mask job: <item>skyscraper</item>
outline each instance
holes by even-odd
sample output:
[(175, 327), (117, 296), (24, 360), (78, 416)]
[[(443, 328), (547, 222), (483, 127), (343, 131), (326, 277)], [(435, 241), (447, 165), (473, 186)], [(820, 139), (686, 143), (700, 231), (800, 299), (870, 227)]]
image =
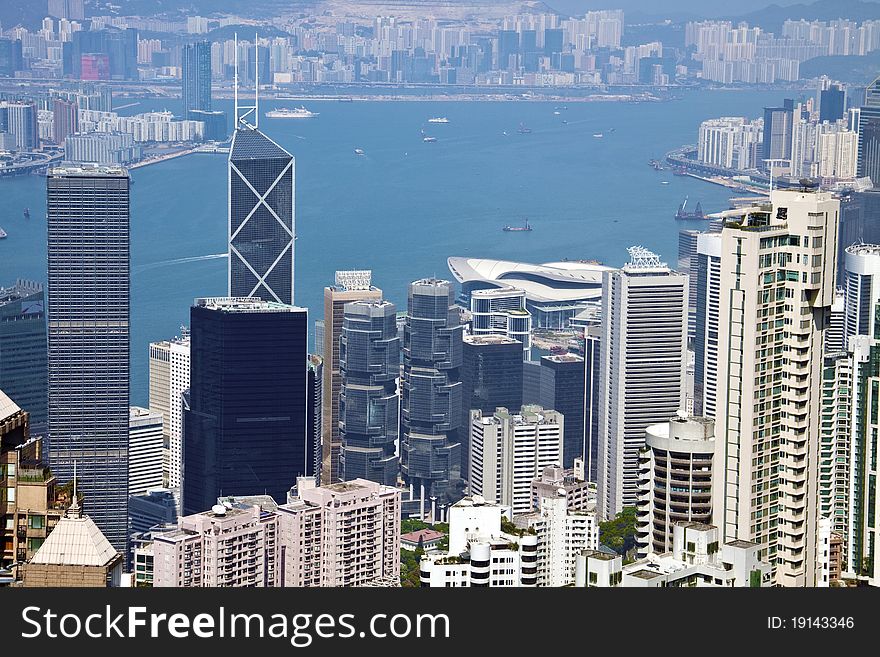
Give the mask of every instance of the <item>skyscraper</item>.
[(322, 438), (323, 368), (323, 360), (319, 355), (309, 354), (307, 365), (307, 429), (308, 435), (307, 476), (315, 477), (319, 485), (322, 467), (322, 457), (321, 442)]
[(335, 278), (335, 285), (324, 288), (324, 309), (323, 356), (324, 360), (323, 379), (322, 460), (321, 483), (328, 484), (340, 480), (339, 463), (341, 444), (339, 433), (339, 397), (341, 386), (341, 375), (339, 361), (340, 340), (344, 322), (344, 308), (347, 303), (360, 300), (382, 300), (382, 291), (371, 284), (371, 274), (369, 270), (336, 271)]
[(696, 305), (694, 351), (695, 357), (694, 380), (694, 414), (715, 418), (717, 383), (719, 326), (718, 322), (720, 285), (721, 236), (717, 233), (703, 233), (698, 237), (696, 264)]
[(308, 471), (307, 384), (307, 311), (301, 308), (253, 298), (208, 298), (197, 300), (191, 311), (191, 365), (189, 411), (184, 406), (183, 514), (196, 513), (212, 507), (220, 495), (270, 494), (276, 501), (283, 501), (297, 478)]
[(858, 129), (859, 137), (857, 175), (861, 177), (869, 177), (875, 186), (880, 186), (880, 76), (868, 85), (865, 95), (865, 102), (859, 112)]
[(151, 343), (149, 349), (149, 407), (151, 411), (162, 414), (163, 420), (163, 430), (168, 443), (168, 486), (179, 489), (181, 485), (182, 462), (183, 414), (183, 392), (190, 387), (190, 340), (187, 332), (181, 337), (176, 337), (170, 340)]
[(834, 299), (839, 203), (829, 192), (774, 190), (768, 203), (725, 211), (722, 234), (719, 333), (719, 352), (716, 436), (718, 446), (714, 465), (713, 518), (725, 543), (736, 539), (752, 541), (761, 545), (760, 557), (772, 564), (776, 584), (786, 586), (815, 586), (817, 529), (817, 482), (820, 440), (823, 345), (827, 317)]
[(400, 371), (400, 343), (396, 323), (396, 306), (388, 301), (372, 300), (351, 302), (345, 305), (343, 327), (340, 339), (339, 358), (341, 381), (339, 404), (339, 432), (342, 445), (339, 463), (339, 477), (345, 481), (365, 479), (389, 486), (397, 485), (398, 459), (395, 452), (398, 435), (399, 401), (397, 382)]
[(499, 334), (518, 340), (522, 344), (523, 360), (531, 360), (531, 342), (532, 316), (526, 308), (526, 292), (509, 286), (505, 287), (475, 290), (471, 293), (470, 306), (472, 317), (471, 332), (475, 335)]
[(876, 319), (876, 310), (880, 302), (880, 246), (867, 244), (855, 244), (846, 248), (844, 254), (844, 286), (845, 292), (844, 315), (844, 343), (851, 337), (857, 335), (873, 335)]
[[(258, 129), (256, 119), (251, 125), (245, 118), (251, 114), (239, 115), (240, 108), (236, 106), (236, 124), (228, 161), (229, 293), (231, 297), (254, 297), (285, 304), (292, 304), (294, 297), (294, 249), (295, 233), (294, 190), (295, 161), (292, 156)], [(256, 105), (249, 112), (258, 117)]]
[(585, 387), (586, 383), (585, 360), (582, 356), (572, 353), (543, 356), (537, 365), (525, 363), (523, 398), (523, 404), (537, 404), (545, 408), (555, 410), (565, 417), (565, 429), (563, 441), (563, 455), (560, 464), (566, 468), (572, 467), (575, 458), (584, 457), (585, 439)]
[(78, 107), (75, 102), (56, 98), (53, 102), (53, 135), (55, 143), (60, 145), (64, 143), (68, 135), (78, 132), (79, 128), (78, 113)]
[(153, 412), (148, 409), (132, 406), (130, 410), (129, 467), (129, 496), (142, 495), (147, 493), (149, 489), (162, 487), (163, 481), (162, 465), (163, 457), (163, 414)]
[(605, 273), (603, 283), (602, 381), (600, 390), (599, 465), (597, 475), (600, 516), (611, 519), (625, 507), (635, 506), (638, 496), (639, 452), (645, 443), (645, 431), (649, 425), (666, 421), (684, 407), (686, 394), (687, 298), (687, 276), (670, 270), (655, 254), (641, 247), (630, 247), (631, 260), (622, 269)]
[(30, 414), (30, 432), (35, 435), (45, 435), (47, 427), (47, 373), (46, 312), (43, 285), (19, 279), (12, 287), (0, 288), (0, 388)]
[(73, 165), (50, 168), (47, 178), (48, 258), (48, 333), (49, 462), (60, 482), (71, 481), (75, 463), (86, 510), (116, 550), (125, 553), (127, 537), (129, 409), (129, 250), (129, 175), (125, 169), (107, 166)]
[[(522, 346), (520, 342), (505, 335), (463, 335), (463, 351), (461, 371), (462, 393), (462, 428), (470, 427), (470, 412), (475, 409), (490, 414), (500, 407), (517, 410), (522, 406), (523, 392), (523, 373)], [(460, 433), (462, 464), (462, 476), (468, 478), (469, 456), (469, 431), (465, 430)]]
[(701, 232), (696, 230), (680, 230), (679, 234), (678, 249), (678, 271), (688, 275), (689, 283), (688, 289), (689, 293), (688, 304), (688, 336), (691, 341), (695, 336), (696, 309), (697, 295), (697, 246), (698, 238)]
[(182, 96), (185, 118), (193, 120), (190, 116), (191, 110), (199, 110), (208, 112), (212, 111), (211, 82), (212, 71), (211, 66), (211, 44), (207, 41), (201, 41), (184, 45), (182, 49)]
[(842, 85), (838, 84), (830, 84), (827, 89), (822, 89), (819, 94), (820, 98), (819, 105), (819, 123), (827, 121), (833, 123), (839, 119), (844, 118), (846, 111), (846, 94)]
[(791, 154), (793, 123), (793, 102), (786, 100), (785, 107), (772, 107), (764, 108), (764, 123), (762, 156), (764, 169), (770, 170), (770, 160), (790, 160)]
[(408, 310), (404, 331), (403, 354), (403, 377), (401, 387), (401, 421), (400, 462), (404, 478), (418, 496), (423, 485), (427, 497), (436, 496), (441, 504), (455, 502), (462, 494), (460, 442), (462, 391), (460, 379), (463, 328), (455, 305), (452, 285), (447, 281), (430, 278), (418, 280), (410, 284), (408, 292)]

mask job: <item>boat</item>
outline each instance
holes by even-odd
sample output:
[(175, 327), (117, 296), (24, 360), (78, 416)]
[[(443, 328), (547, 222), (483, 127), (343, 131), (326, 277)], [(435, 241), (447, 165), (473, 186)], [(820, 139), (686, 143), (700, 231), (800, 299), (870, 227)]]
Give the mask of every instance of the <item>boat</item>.
[(7, 237), (7, 233), (1, 228), (0, 229), (0, 239), (3, 239)]
[(423, 142), (436, 142), (438, 138), (431, 136), (424, 136), (423, 138)]
[(440, 123), (444, 124), (446, 123), (450, 123), (449, 119), (445, 117), (433, 117), (428, 119), (428, 123)]
[(686, 176), (688, 175), (688, 171), (683, 167), (679, 167), (679, 168), (674, 169), (673, 174), (677, 176)]
[(595, 138), (601, 138), (604, 136), (603, 133), (594, 133), (592, 136)]
[(527, 134), (532, 132), (533, 131), (522, 123), (519, 124), (518, 132), (521, 134)]
[(28, 207), (24, 208), (23, 214), (24, 218), (30, 218), (30, 212)]
[(309, 111), (305, 107), (301, 106), (298, 108), (291, 109), (287, 108), (277, 108), (265, 113), (266, 118), (312, 118), (317, 117), (319, 113)]
[(360, 155), (364, 155), (365, 153), (364, 149), (356, 148), (354, 150), (355, 154)]
[(351, 97), (340, 97), (339, 99), (338, 97), (338, 102), (353, 102), (353, 98)]
[(532, 231), (532, 228), (527, 220), (523, 226), (509, 226), (511, 225), (504, 226), (502, 230), (505, 232), (525, 232)]
[(558, 111), (554, 111), (554, 115), (560, 115), (560, 112)]
[(666, 180), (660, 182), (662, 183), (660, 184), (667, 185), (669, 184), (669, 181), (664, 181)]
[(699, 201), (693, 211), (687, 211), (686, 207), (688, 200), (687, 195), (676, 212), (675, 217), (678, 220), (701, 219), (705, 219), (706, 216), (702, 209), (701, 205)]
[(661, 162), (655, 159), (650, 159), (648, 162), (651, 167), (656, 171), (663, 170), (664, 168), (661, 163)]

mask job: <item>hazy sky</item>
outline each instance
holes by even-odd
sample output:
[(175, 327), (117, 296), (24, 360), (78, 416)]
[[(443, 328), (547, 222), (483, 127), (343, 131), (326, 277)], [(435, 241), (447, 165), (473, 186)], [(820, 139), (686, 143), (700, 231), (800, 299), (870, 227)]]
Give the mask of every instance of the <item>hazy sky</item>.
[[(745, 14), (774, 4), (781, 6), (797, 4), (812, 4), (813, 0), (616, 0), (543, 0), (547, 5), (561, 12), (571, 14), (582, 14), (592, 9), (620, 8), (627, 12), (636, 12), (654, 16), (659, 16), (667, 13), (672, 14), (691, 13), (704, 16), (725, 16)], [(878, 0), (867, 0), (873, 2)]]

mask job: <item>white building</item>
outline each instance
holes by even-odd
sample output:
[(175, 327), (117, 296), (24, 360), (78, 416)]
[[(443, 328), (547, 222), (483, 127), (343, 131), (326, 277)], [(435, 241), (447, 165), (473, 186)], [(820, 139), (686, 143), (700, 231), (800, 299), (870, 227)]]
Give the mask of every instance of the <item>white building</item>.
[(534, 479), (540, 475), (545, 467), (560, 464), (563, 454), (564, 419), (562, 415), (552, 410), (545, 410), (539, 406), (523, 406), (520, 414), (513, 414), (505, 408), (498, 408), (493, 416), (485, 416), (478, 408), (470, 411), (470, 492), (512, 508), (514, 514), (530, 513), (533, 508), (531, 487)]
[(759, 544), (760, 558), (771, 564), (777, 586), (813, 586), (816, 582), (815, 568), (823, 344), (827, 317), (834, 299), (839, 202), (828, 192), (774, 190), (768, 203), (718, 213), (726, 220), (722, 229), (720, 327), (716, 436), (718, 444), (714, 466), (713, 517), (724, 543), (739, 539)]
[(702, 233), (697, 237), (696, 276), (696, 283), (697, 287), (696, 304), (694, 353), (695, 357), (694, 382), (694, 399), (695, 413), (711, 418), (715, 417), (715, 403), (717, 387), (720, 286), (721, 237), (719, 233)]
[(164, 425), (162, 415), (141, 407), (131, 406), (130, 410), (129, 427), (129, 496), (144, 495), (149, 489), (163, 486), (163, 456), (164, 448), (163, 429)]
[(672, 551), (664, 554), (651, 554), (644, 558), (623, 567), (621, 556), (595, 551), (585, 551), (577, 556), (575, 587), (634, 587), (645, 588), (668, 587), (762, 587), (769, 581), (770, 565), (758, 559), (759, 545), (747, 541), (737, 540), (720, 544), (718, 528), (700, 523), (679, 522), (674, 526)]
[(150, 410), (161, 414), (164, 420), (165, 434), (168, 445), (168, 460), (167, 477), (168, 485), (173, 488), (180, 488), (182, 484), (182, 420), (183, 414), (182, 393), (189, 388), (190, 368), (190, 337), (185, 334), (170, 340), (151, 343), (149, 351), (149, 370), (150, 374), (149, 395)]
[(603, 324), (601, 358), (602, 373), (599, 394), (599, 465), (597, 474), (600, 518), (612, 518), (625, 507), (637, 505), (638, 492), (639, 452), (645, 443), (645, 430), (649, 425), (665, 421), (685, 406), (686, 392), (688, 277), (671, 270), (654, 254), (641, 247), (629, 248), (631, 261), (620, 270), (606, 272), (603, 283)]
[(873, 335), (875, 310), (880, 302), (880, 246), (867, 244), (855, 244), (846, 248), (844, 267), (845, 305), (844, 310), (845, 318), (844, 335), (846, 340), (855, 335)]
[(763, 139), (763, 121), (749, 121), (742, 117), (723, 117), (702, 122), (699, 129), (697, 158), (700, 163), (729, 169), (744, 170), (752, 169), (757, 167), (756, 149)]
[(296, 487), (297, 495), (278, 507), (279, 539), (284, 555), (283, 586), (304, 587), (354, 587), (391, 577), (400, 580), (400, 548), (401, 494), (397, 489), (362, 479), (316, 486), (314, 477), (298, 477)]
[(596, 483), (586, 480), (585, 465), (583, 459), (575, 459), (575, 467), (571, 469), (564, 469), (558, 465), (544, 467), (539, 477), (535, 478), (531, 485), (533, 508), (538, 509), (541, 498), (553, 497), (557, 495), (560, 490), (564, 490), (567, 503), (567, 509), (571, 511), (594, 510), (597, 502)]
[(494, 288), (472, 291), (470, 301), (470, 309), (472, 317), (471, 332), (474, 335), (496, 334), (503, 335), (521, 342), (523, 346), (523, 360), (531, 360), (531, 340), (532, 318), (526, 307), (526, 291), (507, 286), (501, 288)]

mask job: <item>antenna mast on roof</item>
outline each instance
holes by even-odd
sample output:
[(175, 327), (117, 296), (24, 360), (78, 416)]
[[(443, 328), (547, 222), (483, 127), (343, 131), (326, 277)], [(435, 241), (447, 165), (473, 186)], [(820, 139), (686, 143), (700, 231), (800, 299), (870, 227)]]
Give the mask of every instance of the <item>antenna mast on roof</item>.
[[(238, 129), (246, 128), (256, 130), (258, 126), (258, 93), (259, 81), (258, 77), (259, 73), (259, 47), (255, 39), (255, 99), (253, 105), (240, 105), (238, 94), (238, 61), (239, 57), (237, 36), (236, 32), (234, 41), (235, 55), (234, 59), (235, 63), (235, 80), (234, 85), (235, 89), (234, 93), (235, 99), (235, 128)], [(252, 122), (247, 119), (253, 114)]]

